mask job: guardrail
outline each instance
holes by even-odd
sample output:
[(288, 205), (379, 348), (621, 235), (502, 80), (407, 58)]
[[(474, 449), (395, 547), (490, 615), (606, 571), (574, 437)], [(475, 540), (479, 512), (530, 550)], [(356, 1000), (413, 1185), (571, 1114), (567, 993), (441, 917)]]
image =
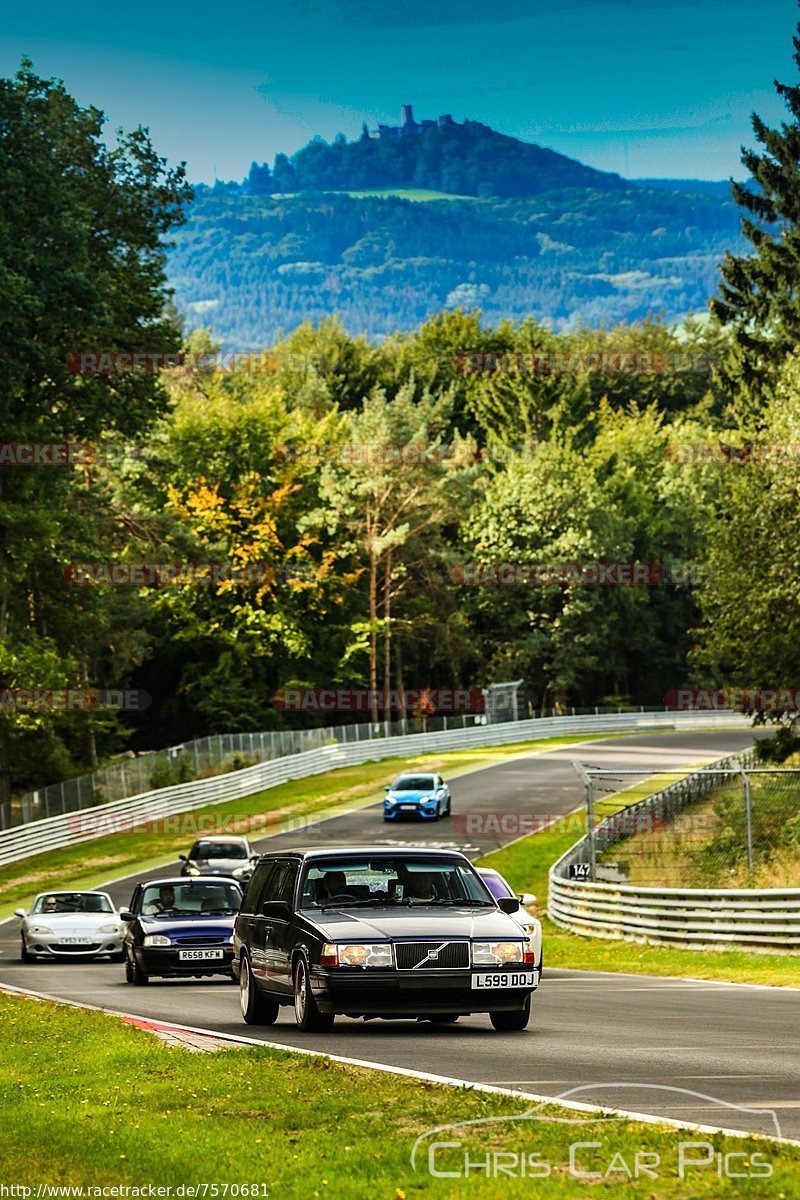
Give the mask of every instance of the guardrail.
[(465, 749), (543, 739), (576, 733), (631, 732), (650, 729), (748, 727), (748, 719), (729, 713), (632, 713), (544, 718), (456, 730), (431, 732), (327, 746), (290, 755), (218, 776), (162, 788), (87, 809), (67, 812), (0, 832), (0, 866), (49, 850), (89, 841), (138, 822), (162, 818), (234, 800), (294, 780), (365, 762), (435, 751)]
[[(584, 936), (706, 949), (744, 946), (786, 951), (800, 947), (800, 888), (748, 889), (657, 888), (568, 878), (570, 866), (589, 863), (593, 860), (590, 837), (585, 835), (549, 869), (548, 916), (559, 927)], [(655, 815), (671, 821), (689, 803), (731, 777), (723, 773), (748, 756), (723, 759), (623, 810), (645, 818), (634, 823), (646, 829), (646, 819)], [(610, 816), (594, 830), (595, 851), (600, 851), (625, 838), (624, 825)]]

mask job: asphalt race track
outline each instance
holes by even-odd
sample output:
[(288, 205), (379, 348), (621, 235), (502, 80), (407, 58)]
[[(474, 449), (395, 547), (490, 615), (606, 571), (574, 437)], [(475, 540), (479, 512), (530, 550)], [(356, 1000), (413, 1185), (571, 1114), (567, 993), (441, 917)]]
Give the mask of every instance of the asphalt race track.
[[(154, 981), (145, 989), (127, 986), (119, 964), (20, 964), (16, 921), (0, 925), (0, 982), (78, 1001), (291, 1046), (303, 1046), (369, 1061), (556, 1096), (575, 1089), (572, 1099), (725, 1127), (775, 1133), (774, 1117), (741, 1109), (774, 1109), (783, 1137), (800, 1138), (800, 991), (727, 985), (710, 982), (547, 969), (547, 942), (544, 947), (545, 977), (535, 997), (532, 1021), (525, 1033), (497, 1034), (485, 1016), (462, 1018), (456, 1026), (436, 1028), (425, 1023), (338, 1020), (331, 1035), (303, 1035), (296, 1030), (292, 1009), (283, 1009), (276, 1025), (262, 1029), (245, 1026), (239, 1015), (237, 990), (230, 981)], [(454, 818), (430, 825), (384, 825), (379, 804), (258, 843), (261, 848), (297, 845), (393, 843), (454, 845), (474, 857), (514, 838), (513, 824), (521, 816), (549, 819), (578, 806), (584, 791), (570, 764), (576, 758), (612, 769), (643, 766), (650, 771), (697, 764), (746, 747), (753, 737), (749, 730), (643, 734), (589, 743), (517, 759), (456, 778), (452, 783)], [(507, 835), (468, 832), (468, 814), (513, 814)], [(117, 904), (126, 905), (137, 876), (108, 887)], [(166, 867), (143, 878), (172, 874), (176, 867)]]

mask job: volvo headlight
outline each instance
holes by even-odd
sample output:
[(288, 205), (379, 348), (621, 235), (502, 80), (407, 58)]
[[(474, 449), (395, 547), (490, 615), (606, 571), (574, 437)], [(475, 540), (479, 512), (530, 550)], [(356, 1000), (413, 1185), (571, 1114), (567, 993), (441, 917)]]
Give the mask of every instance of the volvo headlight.
[(51, 934), (54, 932), (51, 928), (41, 925), (35, 925), (30, 927), (29, 932), (32, 934)]
[(499, 942), (477, 942), (472, 945), (472, 957), (473, 965), (482, 965), (493, 966), (523, 962), (523, 946), (522, 942), (506, 941)]
[[(326, 965), (391, 968), (393, 964), (392, 948), (390, 944), (382, 943), (358, 943), (342, 945), (329, 944), (323, 947), (323, 959), (327, 959)], [(335, 955), (336, 962), (331, 962)]]
[(143, 943), (145, 947), (162, 947), (169, 946), (172, 944), (168, 936), (156, 934), (144, 936)]

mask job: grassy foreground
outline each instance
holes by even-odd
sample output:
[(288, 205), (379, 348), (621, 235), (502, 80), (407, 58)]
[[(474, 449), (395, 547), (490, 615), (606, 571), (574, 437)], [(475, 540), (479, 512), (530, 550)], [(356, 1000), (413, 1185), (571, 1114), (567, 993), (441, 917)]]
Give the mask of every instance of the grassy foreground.
[[(604, 971), (642, 973), (663, 976), (685, 976), (712, 980), (800, 987), (800, 955), (755, 954), (749, 950), (692, 950), (580, 936), (561, 930), (545, 917), (549, 867), (586, 832), (585, 813), (577, 811), (542, 832), (529, 836), (486, 856), (480, 861), (500, 871), (516, 890), (535, 893), (543, 922), (545, 966)], [(608, 816), (613, 806), (607, 803), (599, 815)], [(651, 791), (662, 785), (656, 781), (647, 781)], [(626, 803), (633, 802), (630, 791), (626, 796)]]
[[(553, 1199), (615, 1196), (650, 1199), (800, 1196), (800, 1149), (763, 1140), (708, 1135), (569, 1112), (553, 1104), (541, 1109), (513, 1098), (450, 1088), (266, 1048), (244, 1048), (207, 1054), (171, 1047), (113, 1017), (0, 994), (0, 1023), (6, 1035), (0, 1065), (0, 1183), (36, 1189), (38, 1185), (87, 1187), (208, 1187), (206, 1195), (223, 1197), (223, 1185), (241, 1185), (233, 1195), (350, 1200), (409, 1200), (413, 1197), (473, 1197), (478, 1200), (537, 1194)], [(489, 1119), (487, 1123), (441, 1132), (419, 1144), (415, 1171), (409, 1159), (416, 1140), (429, 1131), (454, 1122)], [(474, 1167), (464, 1178), (465, 1151), (473, 1162), (502, 1163), (503, 1172), (493, 1179)], [(706, 1165), (684, 1166), (684, 1178), (679, 1177), (680, 1143), (705, 1143), (705, 1149), (683, 1150), (684, 1159), (706, 1160)], [(456, 1176), (435, 1178), (429, 1171), (431, 1141), (460, 1143), (433, 1153), (433, 1168)], [(638, 1152), (657, 1174), (631, 1179)], [(600, 1146), (575, 1151), (574, 1170), (569, 1169), (570, 1143), (592, 1141)], [(731, 1153), (730, 1169), (749, 1178), (728, 1178), (720, 1166)], [(525, 1112), (536, 1112), (534, 1121), (497, 1121)], [(596, 1171), (601, 1176), (586, 1182), (575, 1171)]]
[[(0, 868), (0, 919), (10, 916), (15, 908), (26, 904), (36, 892), (46, 888), (97, 887), (112, 878), (162, 865), (188, 849), (199, 832), (242, 833), (253, 840), (297, 826), (299, 840), (302, 836), (302, 818), (308, 814), (321, 815), (376, 802), (382, 795), (381, 789), (401, 768), (440, 770), (449, 778), (523, 754), (528, 755), (608, 735), (598, 734), (423, 755), (410, 759), (386, 759), (290, 782), (235, 801), (215, 805), (123, 832), (116, 832), (59, 850), (49, 851)], [(75, 815), (75, 820), (96, 820), (96, 809)], [(208, 830), (200, 823), (206, 818), (225, 823)]]

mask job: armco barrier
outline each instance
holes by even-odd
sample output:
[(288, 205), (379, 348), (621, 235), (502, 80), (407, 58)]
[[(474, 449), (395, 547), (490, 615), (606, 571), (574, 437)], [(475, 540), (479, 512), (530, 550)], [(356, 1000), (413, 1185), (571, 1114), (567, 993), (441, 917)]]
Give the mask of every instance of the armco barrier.
[[(581, 838), (549, 870), (548, 916), (558, 927), (586, 936), (697, 948), (751, 947), (764, 950), (787, 951), (800, 948), (800, 888), (764, 889), (713, 889), (644, 887), (568, 878), (570, 865), (590, 862), (589, 837)], [(728, 767), (733, 760), (724, 759), (629, 807), (625, 813), (673, 815), (725, 777), (714, 775), (714, 767)], [(619, 840), (612, 817), (596, 828), (597, 850)]]
[(543, 739), (564, 735), (599, 732), (636, 732), (650, 729), (748, 727), (748, 719), (729, 713), (680, 713), (663, 711), (651, 713), (636, 712), (588, 716), (545, 718), (379, 739), (358, 743), (332, 745), (287, 756), (215, 777), (171, 786), (73, 813), (64, 813), (0, 832), (0, 865), (26, 858), (44, 851), (88, 841), (114, 831), (124, 819), (130, 821), (162, 818), (241, 798), (292, 780), (370, 761), (436, 751), (465, 749)]

